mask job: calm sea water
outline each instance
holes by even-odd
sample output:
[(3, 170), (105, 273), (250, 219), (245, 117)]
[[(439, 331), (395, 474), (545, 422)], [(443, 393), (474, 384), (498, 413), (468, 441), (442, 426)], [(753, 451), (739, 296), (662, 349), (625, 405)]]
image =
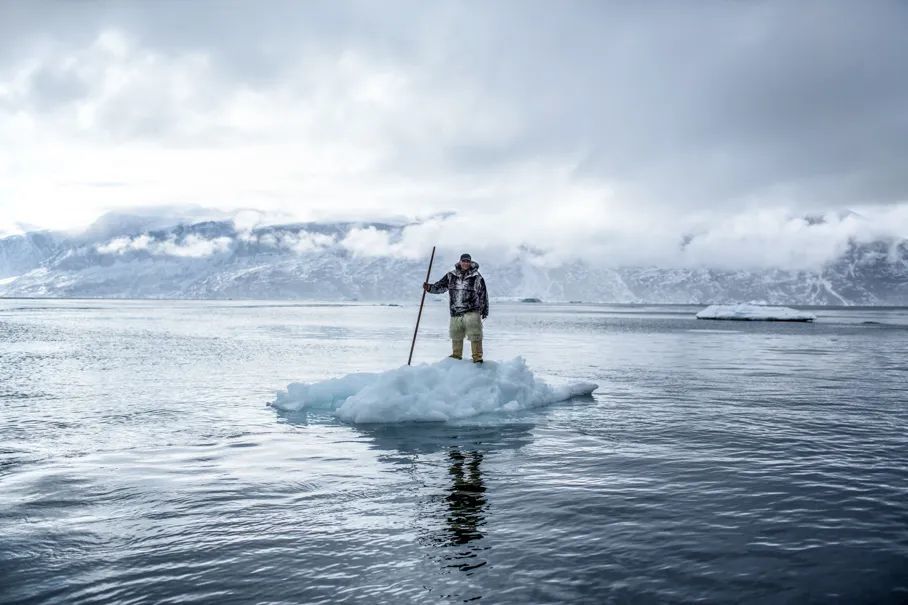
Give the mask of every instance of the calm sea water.
[[(475, 419), (463, 424), (345, 426), (327, 413), (285, 416), (266, 406), (287, 383), (395, 368), (406, 362), (416, 307), (232, 302), (60, 301), (1, 300), (0, 305), (0, 603), (246, 603), (615, 602), (908, 602), (908, 309), (819, 309), (816, 324), (697, 322), (694, 307), (497, 304), (486, 327), (486, 358), (509, 359), (522, 354), (536, 373), (552, 383), (590, 381), (601, 384), (595, 396), (517, 415)], [(433, 300), (424, 315), (415, 361), (433, 361), (447, 354), (445, 304)]]

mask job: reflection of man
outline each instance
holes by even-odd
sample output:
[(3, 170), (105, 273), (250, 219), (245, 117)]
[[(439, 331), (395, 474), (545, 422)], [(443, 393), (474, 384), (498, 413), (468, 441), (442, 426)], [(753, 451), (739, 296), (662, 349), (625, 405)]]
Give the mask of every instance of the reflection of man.
[(479, 265), (471, 259), (470, 254), (462, 254), (453, 271), (448, 272), (443, 278), (434, 284), (424, 283), (425, 291), (435, 294), (449, 291), (451, 321), (449, 330), (452, 343), (452, 358), (462, 359), (463, 351), (463, 342), (465, 335), (471, 342), (472, 359), (474, 363), (483, 363), (482, 337), (483, 339), (482, 321), (488, 316), (489, 310), (488, 297), (484, 280), (478, 271)]
[(446, 498), (450, 510), (447, 518), (450, 545), (462, 545), (482, 537), (480, 526), (484, 524), (483, 510), (486, 504), (484, 493), (486, 489), (483, 483), (480, 467), (483, 457), (480, 452), (475, 451), (468, 453), (469, 459), (457, 448), (452, 448), (449, 453), (450, 468), (449, 472), (453, 480), (453, 484)]

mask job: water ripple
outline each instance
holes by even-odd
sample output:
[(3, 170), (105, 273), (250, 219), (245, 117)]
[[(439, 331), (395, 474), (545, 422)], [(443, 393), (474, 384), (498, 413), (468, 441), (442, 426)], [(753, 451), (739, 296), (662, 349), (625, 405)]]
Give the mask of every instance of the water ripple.
[[(410, 308), (191, 303), (0, 301), (0, 602), (7, 603), (486, 602), (904, 602), (908, 596), (908, 409), (904, 406), (906, 330), (863, 324), (861, 312), (835, 311), (842, 320), (803, 326), (745, 325), (730, 331), (701, 330), (686, 309), (529, 309), (517, 305), (498, 313), (489, 354), (502, 359), (520, 354), (552, 381), (595, 381), (605, 386), (595, 397), (538, 411), (455, 424), (345, 426), (326, 413), (279, 417), (263, 404), (287, 382), (396, 367), (409, 351), (406, 339)], [(420, 342), (427, 357), (446, 355), (444, 334)], [(380, 313), (388, 326), (374, 327)]]

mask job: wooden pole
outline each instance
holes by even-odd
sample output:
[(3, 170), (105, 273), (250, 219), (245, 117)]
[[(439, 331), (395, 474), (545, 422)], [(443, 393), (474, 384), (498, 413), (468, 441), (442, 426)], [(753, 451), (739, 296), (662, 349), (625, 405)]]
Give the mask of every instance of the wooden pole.
[[(415, 342), (418, 330), (422, 312), (426, 293), (426, 290), (423, 288), (422, 296), (420, 304), (419, 311), (415, 328), (411, 345), (411, 347), (407, 365), (410, 366), (412, 361), (413, 354), (415, 346)], [(424, 283), (428, 283), (430, 278), (431, 270), (434, 259), (435, 250), (435, 246), (433, 246), (426, 278)]]

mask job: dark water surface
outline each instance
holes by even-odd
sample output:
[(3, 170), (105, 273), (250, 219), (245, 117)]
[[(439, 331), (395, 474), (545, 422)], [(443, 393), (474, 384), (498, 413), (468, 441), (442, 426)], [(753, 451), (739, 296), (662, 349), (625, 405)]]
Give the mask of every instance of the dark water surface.
[[(579, 602), (905, 603), (908, 599), (908, 315), (905, 309), (818, 309), (815, 324), (710, 322), (694, 320), (695, 307), (498, 304), (485, 328), (487, 358), (524, 356), (536, 374), (554, 383), (589, 381), (601, 384), (593, 397), (520, 414), (478, 418), (459, 424), (347, 426), (326, 413), (282, 415), (266, 405), (287, 383), (395, 368), (406, 362), (416, 307), (305, 305), (234, 302), (42, 301), (0, 300), (0, 603), (282, 603)], [(433, 361), (447, 354), (445, 304), (432, 302), (424, 315), (416, 361)]]

